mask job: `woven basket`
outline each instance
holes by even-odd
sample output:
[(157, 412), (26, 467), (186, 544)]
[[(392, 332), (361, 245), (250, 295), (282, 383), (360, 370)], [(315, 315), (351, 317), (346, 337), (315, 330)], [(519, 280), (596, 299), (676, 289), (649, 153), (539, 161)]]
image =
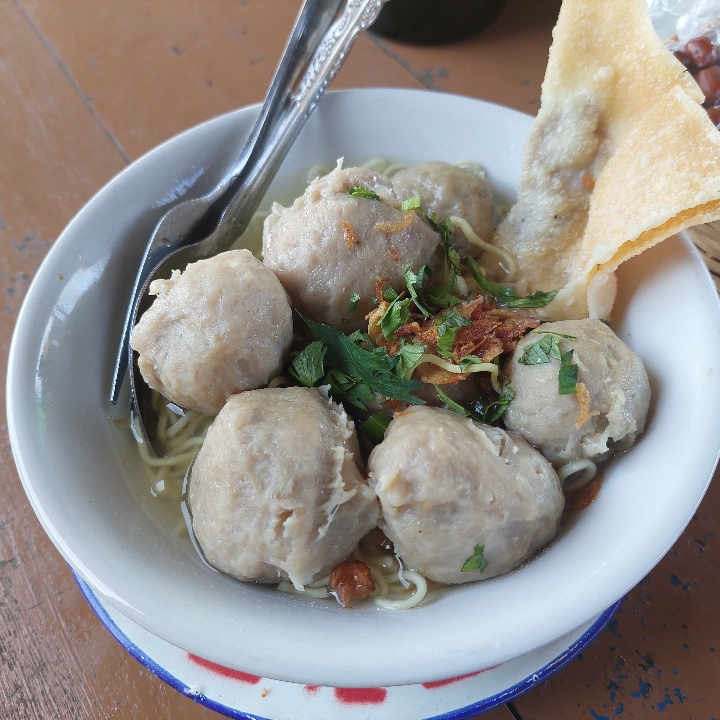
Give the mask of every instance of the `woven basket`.
[(720, 221), (692, 227), (687, 231), (702, 255), (710, 271), (718, 291), (720, 291)]

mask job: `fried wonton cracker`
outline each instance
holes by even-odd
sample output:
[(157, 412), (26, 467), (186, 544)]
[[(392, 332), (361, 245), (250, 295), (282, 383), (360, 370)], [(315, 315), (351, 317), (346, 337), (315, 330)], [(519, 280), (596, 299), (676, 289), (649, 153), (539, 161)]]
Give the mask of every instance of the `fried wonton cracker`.
[(517, 202), (496, 232), (496, 243), (516, 256), (520, 270), (518, 289), (523, 295), (535, 290), (561, 290), (546, 310), (552, 318), (607, 317), (615, 295), (614, 271), (620, 263), (686, 227), (720, 218), (720, 134), (700, 106), (704, 97), (693, 79), (662, 43), (652, 27), (645, 0), (564, 0), (553, 36), (554, 40), (542, 89), (542, 104), (525, 148)]

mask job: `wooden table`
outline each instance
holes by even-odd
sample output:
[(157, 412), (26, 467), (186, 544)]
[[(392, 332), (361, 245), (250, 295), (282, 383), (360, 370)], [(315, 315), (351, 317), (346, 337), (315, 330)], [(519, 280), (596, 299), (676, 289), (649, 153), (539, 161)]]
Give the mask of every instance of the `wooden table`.
[[(261, 100), (299, 6), (299, 0), (63, 0), (4, 0), (0, 7), (0, 280), (4, 286), (0, 331), (4, 362), (16, 316), (29, 282), (50, 245), (70, 219), (96, 190), (134, 159), (168, 137), (217, 114)], [(542, 685), (486, 715), (490, 720), (570, 718), (709, 718), (720, 715), (720, 617), (718, 613), (720, 542), (720, 484), (713, 485), (692, 522), (662, 562), (630, 593), (610, 625), (583, 654)], [(0, 716), (4, 718), (151, 718), (186, 719), (220, 717), (172, 690), (124, 652), (88, 608), (65, 563), (41, 529), (20, 486), (3, 423), (0, 510)], [(559, 0), (509, 0), (497, 22), (474, 37), (443, 47), (412, 47), (361, 36), (333, 87), (395, 86), (461, 93), (535, 113)]]

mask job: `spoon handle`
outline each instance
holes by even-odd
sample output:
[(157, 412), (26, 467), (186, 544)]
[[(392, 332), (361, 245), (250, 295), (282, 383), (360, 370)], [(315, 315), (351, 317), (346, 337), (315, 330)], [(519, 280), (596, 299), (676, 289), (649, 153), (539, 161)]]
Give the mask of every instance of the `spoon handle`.
[[(323, 93), (325, 88), (339, 68), (347, 48), (331, 74), (319, 75), (327, 79), (321, 92), (315, 96), (314, 104), (301, 116), (297, 116), (298, 96), (309, 84), (309, 78), (324, 72), (315, 48), (336, 47), (342, 29), (358, 14), (352, 12), (353, 8), (377, 5), (371, 17), (362, 23), (351, 37), (350, 44), (360, 30), (368, 25), (377, 15), (384, 0), (347, 0), (345, 11), (337, 22), (333, 22), (344, 0), (305, 0), (279, 63), (257, 120), (241, 153), (217, 187), (206, 197), (181, 203), (170, 209), (157, 225), (144, 252), (129, 302), (115, 365), (110, 395), (111, 403), (116, 404), (128, 364), (130, 334), (135, 323), (139, 302), (159, 265), (178, 250), (205, 241), (198, 258), (219, 252), (246, 227), (264, 192), (252, 194), (253, 210), (243, 214), (248, 217), (242, 223), (232, 220), (238, 194), (245, 192), (244, 178), (255, 177), (251, 170), (257, 163), (269, 159), (266, 148), (278, 146), (278, 136), (293, 117), (301, 120), (294, 133), (293, 139)], [(273, 167), (271, 175), (263, 174), (265, 191), (292, 141), (282, 148), (282, 152)], [(300, 92), (294, 89), (304, 71), (305, 75), (300, 83)]]
[[(248, 157), (223, 194), (214, 204), (210, 212), (217, 217), (214, 234), (214, 242), (209, 242), (202, 253), (209, 255), (217, 253), (243, 232), (252, 218), (284, 158), (304, 125), (342, 65), (357, 36), (375, 20), (385, 0), (347, 0), (342, 14), (326, 33), (308, 65), (307, 70), (296, 91), (288, 100), (284, 109), (271, 128), (266, 129), (249, 150)], [(262, 120), (262, 113), (255, 128)]]

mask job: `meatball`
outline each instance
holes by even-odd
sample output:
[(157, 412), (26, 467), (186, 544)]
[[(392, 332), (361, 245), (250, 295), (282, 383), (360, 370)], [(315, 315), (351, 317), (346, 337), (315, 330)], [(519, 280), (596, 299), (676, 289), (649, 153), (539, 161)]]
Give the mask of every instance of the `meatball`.
[[(295, 307), (310, 318), (344, 331), (352, 331), (366, 326), (365, 316), (374, 308), (375, 285), (378, 279), (387, 279), (397, 292), (405, 288), (404, 267), (408, 263), (414, 270), (424, 263), (436, 267), (438, 260), (435, 251), (441, 238), (417, 212), (403, 213), (387, 177), (364, 168), (343, 169), (339, 166), (329, 174), (312, 182), (303, 195), (289, 209), (276, 204), (264, 225), (263, 252), (264, 262), (278, 277), (290, 296)], [(381, 199), (348, 195), (351, 187), (367, 188)], [(356, 292), (360, 301), (350, 309), (350, 300)]]
[[(448, 410), (417, 406), (390, 422), (384, 440), (372, 452), (369, 459), (369, 481), (380, 499), (382, 515), (380, 526), (395, 545), (396, 551), (406, 565), (433, 580), (445, 583), (460, 583), (493, 577), (507, 572), (548, 542), (557, 531), (565, 501), (558, 478), (548, 461), (516, 434), (466, 419)], [(487, 568), (463, 572), (462, 568), (474, 554), (477, 546), (483, 546)]]
[(150, 293), (158, 296), (133, 330), (130, 339), (131, 345), (139, 354), (138, 367), (147, 384), (178, 405), (209, 414), (218, 413), (230, 395), (264, 385), (279, 372), (293, 336), (292, 315), (287, 295), (275, 276), (246, 250), (223, 252), (213, 258), (189, 264), (183, 274), (175, 270), (170, 280), (157, 280), (151, 283)]
[[(490, 185), (484, 175), (478, 175), (462, 168), (442, 162), (432, 161), (398, 173), (392, 178), (393, 189), (401, 201), (419, 195), (423, 210), (429, 213), (436, 213), (440, 220), (453, 215), (462, 217), (482, 240), (488, 242), (492, 240), (495, 208)], [(482, 250), (469, 242), (461, 230), (457, 229), (453, 238), (457, 250), (463, 256), (471, 255), (477, 256)]]
[[(629, 448), (643, 429), (648, 411), (650, 394), (648, 378), (641, 359), (617, 337), (609, 327), (594, 318), (547, 323), (523, 338), (519, 343), (505, 372), (510, 378), (515, 395), (504, 416), (505, 427), (517, 432), (534, 445), (557, 467), (578, 459), (603, 460), (616, 451)], [(544, 338), (557, 338), (560, 352), (574, 351), (571, 361), (578, 365), (576, 394), (558, 394), (559, 360), (531, 365), (518, 363), (526, 348)], [(573, 336), (569, 340), (560, 335)]]
[(231, 397), (211, 425), (193, 468), (189, 492), (193, 530), (209, 564), (239, 579), (272, 582), (288, 579), (299, 589), (321, 576), (351, 553), (362, 536), (376, 525), (379, 510), (376, 496), (364, 480), (354, 425), (341, 407), (326, 399), (315, 388), (281, 388), (250, 391)]

